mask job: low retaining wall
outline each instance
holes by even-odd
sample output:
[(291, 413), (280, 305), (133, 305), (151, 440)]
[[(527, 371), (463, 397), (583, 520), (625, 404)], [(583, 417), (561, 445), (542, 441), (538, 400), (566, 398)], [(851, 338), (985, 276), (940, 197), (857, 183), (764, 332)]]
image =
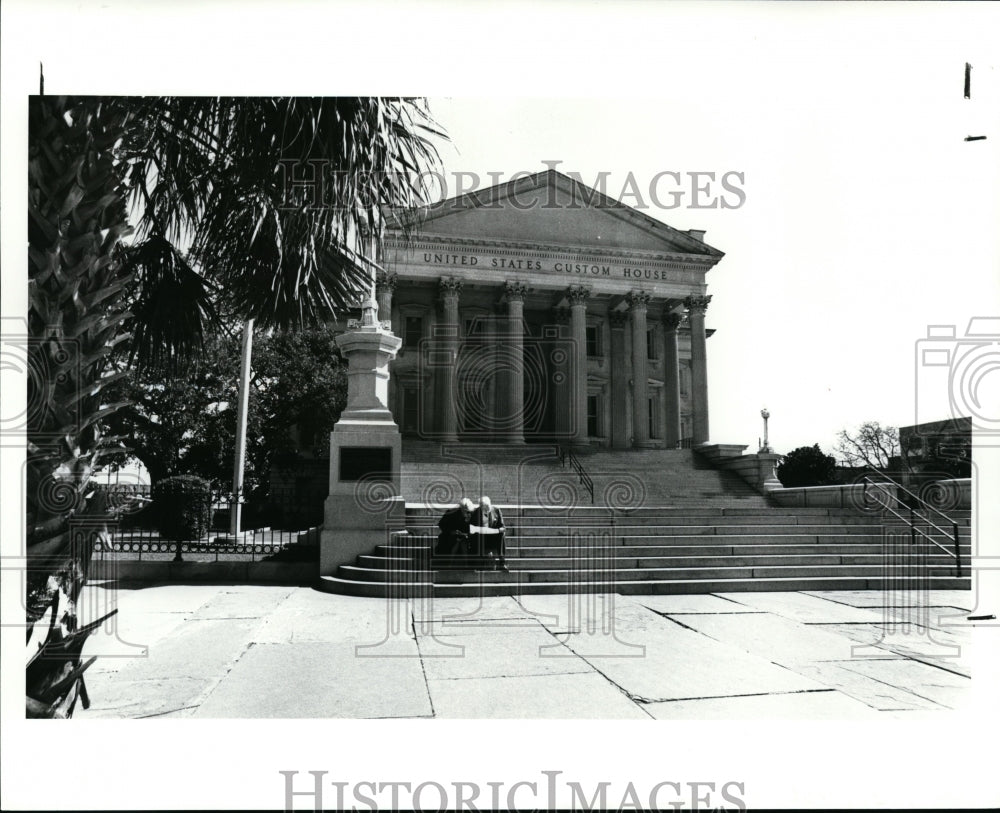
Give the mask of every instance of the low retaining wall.
[[(774, 504), (784, 507), (831, 507), (864, 509), (863, 484), (854, 483), (850, 484), (808, 487), (778, 488), (771, 490), (768, 494)], [(971, 477), (958, 479), (942, 480), (927, 484), (920, 489), (919, 495), (929, 504), (947, 514), (948, 510), (969, 510), (971, 506)], [(898, 489), (890, 485), (884, 485), (879, 488), (896, 494)], [(899, 498), (905, 497), (903, 493), (898, 493)]]
[[(863, 510), (864, 505), (863, 486), (858, 484), (808, 487), (778, 488), (770, 491), (769, 496), (774, 504), (783, 507), (828, 507)], [(888, 491), (896, 491), (892, 487), (885, 486)]]
[(98, 559), (91, 562), (88, 578), (92, 580), (109, 580), (164, 583), (273, 584), (314, 584), (318, 577), (318, 566), (316, 562), (294, 563), (264, 562), (156, 562), (133, 560)]

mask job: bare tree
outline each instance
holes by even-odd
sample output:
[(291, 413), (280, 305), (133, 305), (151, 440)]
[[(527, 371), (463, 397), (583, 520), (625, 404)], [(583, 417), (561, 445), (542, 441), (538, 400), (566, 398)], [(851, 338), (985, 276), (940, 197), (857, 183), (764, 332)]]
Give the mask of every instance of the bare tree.
[(899, 433), (898, 428), (889, 425), (884, 426), (875, 420), (862, 423), (854, 433), (842, 429), (838, 434), (838, 440), (834, 450), (848, 466), (866, 466), (879, 470), (886, 470), (894, 458), (900, 455)]

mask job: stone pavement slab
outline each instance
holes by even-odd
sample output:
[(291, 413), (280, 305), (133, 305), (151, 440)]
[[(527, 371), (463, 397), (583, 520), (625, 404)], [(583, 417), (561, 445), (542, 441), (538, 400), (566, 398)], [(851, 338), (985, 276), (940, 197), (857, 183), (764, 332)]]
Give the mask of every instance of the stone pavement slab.
[(716, 613), (749, 613), (762, 611), (738, 602), (716, 595), (706, 595), (694, 594), (685, 595), (629, 596), (633, 601), (659, 613), (669, 615), (695, 613), (699, 614)]
[(888, 592), (872, 590), (870, 591), (804, 591), (802, 595), (810, 595), (827, 599), (859, 608), (865, 608), (889, 606), (912, 606), (926, 603), (930, 606), (951, 607), (968, 610), (974, 602), (973, 591), (963, 590), (931, 590), (924, 593), (917, 591), (910, 592), (894, 591)]
[(880, 719), (880, 712), (836, 690), (829, 689), (815, 691), (660, 702), (644, 705), (645, 709), (657, 719), (729, 720), (764, 719), (803, 720), (837, 720)]
[(836, 602), (817, 596), (791, 592), (780, 593), (756, 592), (718, 594), (745, 606), (803, 623), (836, 622), (877, 622), (883, 619), (882, 613), (868, 609), (863, 609)]
[[(647, 701), (800, 691), (823, 688), (813, 681), (757, 656), (656, 615), (646, 610), (655, 620), (655, 624), (647, 624), (640, 634), (627, 622), (623, 622), (621, 632), (625, 642), (641, 641), (643, 650), (630, 652), (621, 647), (619, 656), (604, 657), (600, 643), (611, 649), (609, 643), (579, 633), (560, 636), (569, 648), (578, 653), (632, 697)], [(718, 618), (754, 618), (758, 616), (698, 616)]]
[(525, 609), (531, 612), (533, 618), (552, 632), (564, 632), (573, 633), (591, 631), (612, 633), (621, 640), (627, 640), (626, 628), (635, 635), (649, 628), (662, 629), (662, 616), (644, 606), (633, 597), (614, 594), (585, 594), (581, 595), (539, 595), (523, 596), (520, 600)]
[(923, 711), (943, 711), (944, 707), (926, 698), (913, 693), (905, 688), (878, 680), (851, 669), (855, 661), (829, 661), (815, 664), (802, 663), (794, 665), (795, 671), (820, 683), (837, 690), (879, 711), (898, 711), (902, 712)]
[(432, 712), (416, 644), (410, 639), (410, 657), (357, 657), (354, 642), (324, 643), (254, 644), (192, 716), (202, 718), (373, 718), (430, 716)]
[(268, 614), (286, 599), (297, 588), (262, 585), (247, 585), (234, 587), (225, 587), (195, 611), (191, 617), (195, 619), (260, 618)]
[(930, 665), (907, 659), (888, 661), (864, 662), (855, 661), (841, 665), (845, 669), (897, 687), (906, 687), (911, 693), (949, 708), (957, 708), (964, 697), (968, 697), (969, 679)]
[(116, 673), (123, 679), (202, 678), (222, 677), (249, 645), (251, 631), (258, 623), (253, 619), (234, 619), (230, 620), (189, 620), (149, 648), (149, 657), (132, 659)]
[(178, 613), (148, 613), (127, 612), (117, 614), (107, 621), (87, 639), (83, 651), (83, 658), (97, 656), (98, 660), (86, 672), (91, 675), (103, 672), (117, 672), (135, 659), (147, 657), (150, 648), (158, 645), (161, 640), (179, 629), (189, 616)]
[(412, 622), (410, 606), (406, 601), (391, 601), (375, 598), (352, 597), (329, 594), (307, 588), (297, 588), (265, 616), (253, 634), (252, 640), (258, 643), (353, 642), (365, 644), (376, 644), (390, 635), (406, 635), (412, 637)]
[[(768, 614), (756, 615), (686, 615), (678, 621), (716, 640), (786, 666), (801, 662), (850, 659), (855, 656), (856, 642), (822, 626), (801, 624), (784, 617)], [(892, 653), (872, 648), (864, 657), (887, 658), (896, 656)]]
[(73, 717), (80, 719), (131, 718), (174, 716), (190, 716), (217, 684), (216, 678), (200, 678), (178, 677), (173, 678), (132, 680), (113, 675), (98, 683), (90, 679), (86, 680), (91, 701), (91, 707), (85, 711), (80, 704)]
[[(496, 635), (490, 632), (457, 636), (438, 636), (438, 643), (458, 647), (447, 657), (425, 657), (424, 668), (428, 679), (503, 677), (546, 674), (592, 672), (593, 668), (565, 647), (545, 629), (538, 627), (533, 630), (526, 630), (514, 635)], [(421, 637), (421, 653), (426, 652), (426, 637)]]
[[(123, 609), (136, 607), (145, 612), (172, 612), (189, 614), (194, 612), (220, 592), (232, 588), (215, 585), (192, 585), (172, 584), (147, 586), (139, 585), (132, 586), (110, 583), (106, 583), (100, 589), (112, 593), (118, 606)], [(96, 585), (89, 585), (85, 588), (84, 593), (92, 589)]]
[(485, 619), (477, 621), (430, 621), (416, 622), (414, 630), (418, 636), (451, 636), (480, 635), (486, 633), (497, 635), (510, 634), (516, 635), (534, 630), (544, 629), (537, 619)]
[(651, 719), (642, 708), (596, 672), (457, 680), (429, 680), (428, 685), (436, 717), (458, 719)]
[(411, 602), (413, 618), (417, 621), (428, 620), (462, 621), (531, 618), (531, 614), (512, 597), (473, 596), (458, 598), (435, 598), (431, 600), (415, 600)]

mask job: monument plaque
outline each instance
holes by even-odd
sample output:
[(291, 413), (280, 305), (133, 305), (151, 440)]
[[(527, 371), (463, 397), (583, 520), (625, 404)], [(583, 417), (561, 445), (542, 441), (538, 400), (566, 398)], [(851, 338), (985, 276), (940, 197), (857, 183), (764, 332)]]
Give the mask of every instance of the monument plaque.
[(340, 447), (340, 463), (339, 480), (346, 482), (354, 482), (362, 479), (392, 481), (392, 447)]

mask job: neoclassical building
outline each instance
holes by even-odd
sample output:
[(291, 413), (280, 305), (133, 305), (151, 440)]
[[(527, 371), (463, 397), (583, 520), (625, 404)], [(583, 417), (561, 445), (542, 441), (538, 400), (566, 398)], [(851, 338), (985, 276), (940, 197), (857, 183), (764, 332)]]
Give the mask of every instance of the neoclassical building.
[(506, 443), (553, 442), (614, 448), (668, 448), (709, 440), (706, 352), (707, 273), (724, 255), (704, 242), (704, 232), (677, 230), (552, 170), (435, 204), (411, 220), (407, 230), (398, 219), (384, 242), (377, 292), (380, 317), (404, 343), (390, 367), (389, 403), (404, 438)]

